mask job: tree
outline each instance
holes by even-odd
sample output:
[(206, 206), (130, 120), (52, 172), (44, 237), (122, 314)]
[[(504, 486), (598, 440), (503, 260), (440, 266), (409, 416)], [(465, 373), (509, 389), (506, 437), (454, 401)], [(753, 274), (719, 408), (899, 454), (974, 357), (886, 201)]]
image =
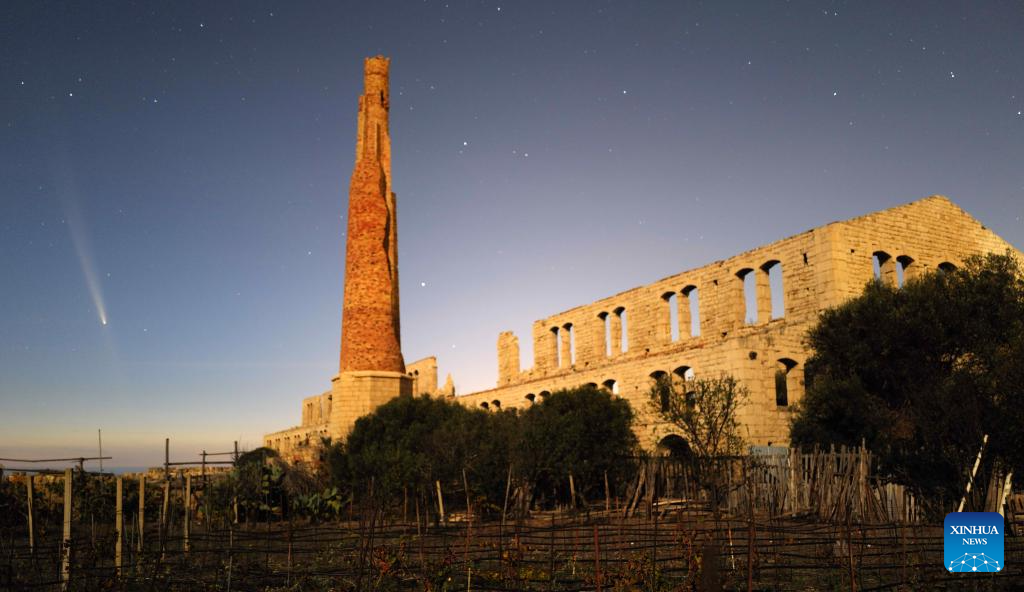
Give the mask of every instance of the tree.
[(478, 409), (471, 409), (452, 401), (424, 396), (400, 396), (379, 407), (372, 413), (357, 420), (344, 445), (336, 444), (328, 455), (328, 463), (335, 483), (342, 488), (357, 486), (356, 493), (362, 494), (372, 478), (375, 496), (385, 499), (400, 499), (404, 492), (432, 492), (434, 481), (462, 488), (464, 472), (473, 492), (490, 497), (503, 490), (509, 461), (508, 452), (514, 432), (507, 427), (515, 412), (488, 413)]
[(521, 416), (521, 434), (513, 457), (516, 471), (534, 485), (534, 492), (551, 500), (569, 501), (568, 475), (572, 474), (577, 492), (587, 499), (604, 498), (604, 479), (606, 472), (611, 484), (623, 484), (633, 475), (633, 458), (637, 449), (637, 439), (632, 430), (633, 411), (625, 399), (613, 397), (607, 390), (589, 386), (553, 392), (540, 403), (531, 406)]
[(727, 470), (728, 459), (744, 453), (745, 443), (739, 432), (738, 409), (749, 400), (749, 391), (729, 374), (716, 378), (701, 378), (691, 381), (674, 381), (668, 378), (659, 379), (649, 393), (648, 407), (656, 415), (679, 430), (693, 454), (699, 476), (706, 487), (710, 488), (714, 501), (722, 494), (723, 470)]
[(1024, 385), (1024, 283), (1018, 261), (1009, 253), (968, 259), (962, 268), (931, 273), (906, 282), (902, 288), (871, 281), (862, 295), (822, 314), (818, 324), (809, 332), (809, 344), (814, 352), (805, 369), (807, 390), (793, 422), (791, 440), (798, 445), (860, 444), (862, 438), (877, 457), (881, 471), (925, 496), (937, 513), (962, 493), (967, 472), (986, 433), (990, 437), (985, 460), (1021, 474), (1024, 469), (1024, 411), (1021, 404)]

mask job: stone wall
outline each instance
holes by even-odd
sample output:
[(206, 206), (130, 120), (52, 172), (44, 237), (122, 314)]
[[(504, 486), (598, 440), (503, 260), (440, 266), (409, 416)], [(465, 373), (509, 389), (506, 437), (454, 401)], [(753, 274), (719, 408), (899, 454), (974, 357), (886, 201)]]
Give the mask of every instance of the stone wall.
[(406, 365), (406, 372), (413, 381), (412, 392), (415, 395), (425, 394), (436, 395), (438, 391), (437, 380), (437, 357), (431, 356)]
[(265, 435), (263, 439), (263, 446), (276, 450), (282, 458), (290, 462), (302, 462), (311, 463), (315, 458), (322, 438), (329, 437), (328, 424), (325, 422), (318, 424), (299, 426)]
[[(803, 366), (809, 354), (803, 339), (822, 311), (859, 294), (874, 275), (873, 256), (878, 257), (881, 280), (893, 282), (948, 265), (959, 265), (971, 254), (1005, 251), (1012, 247), (943, 196), (933, 196), (909, 204), (842, 222), (835, 222), (744, 253), (536, 321), (532, 328), (534, 359), (532, 368), (520, 370), (518, 340), (510, 331), (498, 337), (498, 388), (457, 398), (462, 404), (505, 409), (532, 405), (554, 390), (588, 384), (603, 386), (628, 399), (638, 413), (641, 441), (649, 449), (672, 431), (647, 409), (647, 394), (654, 380), (663, 373), (678, 380), (730, 373), (751, 390), (751, 401), (740, 413), (745, 438), (754, 445), (787, 444), (790, 412), (803, 393)], [(772, 286), (781, 274), (782, 307), (772, 310)]]

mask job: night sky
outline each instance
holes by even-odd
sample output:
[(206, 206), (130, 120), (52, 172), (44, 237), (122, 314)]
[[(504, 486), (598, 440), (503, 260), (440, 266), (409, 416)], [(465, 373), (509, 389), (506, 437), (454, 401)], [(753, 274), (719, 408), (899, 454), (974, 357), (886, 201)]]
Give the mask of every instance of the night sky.
[(1024, 246), (1024, 9), (1019, 2), (392, 2), (297, 2), (51, 3), (13, 0), (0, 9), (0, 456), (93, 453), (99, 427), (116, 466), (161, 461), (164, 437), (170, 436), (175, 458), (260, 442), (260, 434), (298, 424), (301, 398), (327, 390), (338, 363), (347, 187), (352, 168), (363, 57), (380, 53), (391, 57), (393, 176), (398, 202), (403, 348), (407, 362), (435, 353), (463, 394), (495, 385), (497, 334), (512, 329), (521, 337), (524, 368), (532, 364), (531, 321), (827, 223), (941, 192), (1016, 246)]

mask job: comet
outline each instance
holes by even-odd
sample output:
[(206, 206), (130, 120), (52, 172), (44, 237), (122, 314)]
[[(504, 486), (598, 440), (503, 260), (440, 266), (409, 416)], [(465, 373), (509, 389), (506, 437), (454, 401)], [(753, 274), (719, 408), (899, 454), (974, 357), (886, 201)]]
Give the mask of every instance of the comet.
[(91, 251), (82, 220), (76, 208), (69, 208), (67, 220), (74, 248), (79, 260), (83, 275), (101, 325), (105, 326), (109, 323), (101, 287), (96, 272)]
[(96, 270), (84, 217), (79, 206), (79, 194), (77, 185), (70, 167), (66, 166), (66, 159), (58, 159), (55, 176), (65, 213), (65, 220), (67, 224), (74, 249), (76, 254), (91, 298), (99, 320), (102, 326), (108, 326), (108, 317), (101, 286)]

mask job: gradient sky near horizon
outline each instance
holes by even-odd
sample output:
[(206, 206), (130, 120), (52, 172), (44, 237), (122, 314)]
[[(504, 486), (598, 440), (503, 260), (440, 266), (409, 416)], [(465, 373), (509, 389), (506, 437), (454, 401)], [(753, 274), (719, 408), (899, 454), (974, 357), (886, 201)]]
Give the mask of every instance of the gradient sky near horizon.
[(14, 2), (0, 11), (0, 457), (94, 453), (97, 429), (103, 429), (104, 450), (121, 466), (158, 463), (168, 436), (176, 460), (192, 460), (199, 451), (259, 446), (260, 434), (298, 424), (301, 398), (324, 391), (338, 364), (347, 188), (354, 157), (356, 114), (364, 55), (391, 56), (393, 178), (398, 200), (403, 351), (408, 362), (433, 354), (463, 393), (494, 386), (498, 332), (513, 329), (521, 338), (524, 368), (532, 363), (531, 321), (821, 225), (941, 192), (1010, 242), (1024, 247), (1024, 7), (1018, 2), (264, 2)]

